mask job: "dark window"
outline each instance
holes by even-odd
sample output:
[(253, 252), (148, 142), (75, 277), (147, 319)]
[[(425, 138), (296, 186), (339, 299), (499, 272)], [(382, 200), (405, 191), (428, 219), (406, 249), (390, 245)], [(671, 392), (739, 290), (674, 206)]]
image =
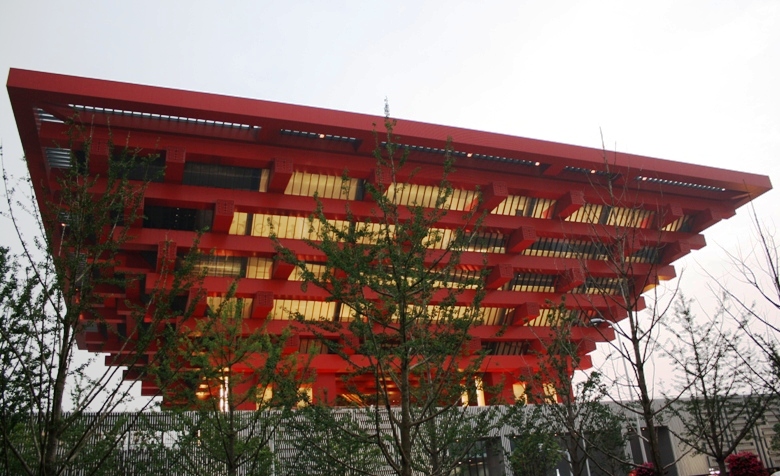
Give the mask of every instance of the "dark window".
[(144, 228), (150, 228), (189, 231), (197, 231), (205, 229), (212, 225), (213, 217), (213, 210), (203, 210), (184, 208), (153, 206), (149, 205), (144, 208)]
[(127, 179), (132, 180), (155, 182), (163, 182), (165, 165), (165, 156), (157, 155), (152, 157), (127, 157), (124, 166)]
[(230, 189), (251, 190), (255, 191), (259, 190), (262, 170), (261, 169), (191, 162), (185, 164), (183, 180), (183, 184), (188, 185), (205, 186)]
[(503, 476), (505, 472), (503, 460), (503, 451), (499, 438), (492, 438), (490, 439), (477, 441), (460, 462), (457, 473), (460, 476)]

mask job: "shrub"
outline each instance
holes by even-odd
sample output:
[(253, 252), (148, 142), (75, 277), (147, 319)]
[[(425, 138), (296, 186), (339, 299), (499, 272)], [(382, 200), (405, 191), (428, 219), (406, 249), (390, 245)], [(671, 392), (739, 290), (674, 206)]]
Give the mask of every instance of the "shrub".
[(748, 452), (741, 452), (729, 455), (725, 461), (728, 466), (730, 476), (768, 476), (768, 473), (759, 459), (755, 454)]
[(654, 471), (654, 465), (650, 462), (646, 462), (641, 465), (637, 468), (635, 472), (635, 476), (654, 476), (655, 472)]

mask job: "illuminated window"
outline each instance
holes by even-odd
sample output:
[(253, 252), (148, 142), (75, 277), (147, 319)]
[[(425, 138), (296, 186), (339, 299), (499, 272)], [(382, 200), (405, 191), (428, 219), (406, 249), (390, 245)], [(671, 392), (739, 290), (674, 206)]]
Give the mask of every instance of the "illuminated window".
[(582, 223), (596, 224), (602, 222), (602, 211), (605, 207), (603, 205), (591, 204), (585, 204), (564, 220), (568, 221)]
[(271, 319), (280, 320), (295, 320), (297, 316), (301, 316), (306, 320), (325, 320), (332, 321), (336, 313), (337, 303), (333, 302), (275, 299), (273, 309), (271, 312)]
[(300, 386), (298, 390), (301, 395), (305, 397), (305, 398), (301, 400), (297, 403), (297, 407), (301, 408), (305, 406), (313, 401), (313, 389), (311, 385), (304, 386)]
[(245, 276), (247, 265), (247, 258), (243, 257), (227, 256), (199, 256), (194, 265), (195, 270), (199, 275), (202, 271), (206, 276), (223, 277), (230, 277), (237, 278)]
[(476, 192), (458, 189), (453, 189), (451, 194), (437, 206), (437, 201), (441, 200), (443, 191), (437, 186), (431, 186), (411, 184), (397, 184), (388, 188), (385, 195), (392, 202), (399, 205), (410, 206), (417, 206), (427, 208), (438, 208), (446, 210), (461, 211), (466, 210), (469, 205), (471, 205), (476, 197)]
[(485, 396), (483, 387), (483, 383), (481, 378), (474, 376), (474, 395), (469, 396), (469, 390), (463, 392), (461, 400), (463, 405), (466, 406), (470, 405), (472, 396), (474, 399), (474, 403), (478, 406), (485, 406), (486, 404)]
[(208, 306), (213, 313), (221, 313), (226, 316), (230, 316), (246, 318), (250, 318), (253, 299), (249, 298), (227, 298), (215, 296), (210, 296), (206, 298)]
[(691, 226), (692, 220), (689, 215), (685, 215), (681, 217), (662, 228), (663, 231), (680, 232), (691, 232)]
[(230, 382), (229, 377), (229, 369), (224, 367), (222, 375), (220, 378), (219, 384), (218, 403), (219, 411), (224, 412), (228, 411), (229, 409)]
[(247, 259), (246, 268), (246, 278), (257, 279), (270, 279), (273, 265), (273, 260), (269, 258), (261, 258), (253, 257)]
[(270, 405), (273, 398), (273, 388), (269, 385), (257, 389), (256, 406), (256, 410), (259, 410), (263, 408), (266, 408)]
[(353, 179), (336, 176), (315, 174), (311, 174), (303, 172), (295, 172), (290, 180), (284, 193), (289, 195), (306, 196), (312, 196), (316, 193), (319, 198), (351, 200), (355, 200), (359, 186), (357, 179)]
[(606, 224), (609, 226), (639, 228), (647, 228), (652, 224), (654, 213), (647, 210), (636, 208), (613, 207), (610, 211)]
[(536, 218), (549, 218), (554, 210), (555, 200), (512, 195), (510, 195), (495, 208), (490, 213), (495, 214), (513, 216), (520, 216)]
[(512, 387), (513, 387), (513, 392), (515, 399), (527, 403), (528, 399), (526, 392), (526, 388), (525, 384), (521, 383), (514, 383)]
[[(229, 233), (236, 235), (252, 234), (252, 236), (269, 237), (275, 233), (278, 238), (283, 239), (287, 238), (296, 239), (309, 239), (316, 240), (323, 227), (322, 223), (317, 220), (310, 221), (307, 217), (273, 215), (261, 214), (249, 214), (241, 212), (235, 212)], [(344, 231), (350, 226), (349, 222), (342, 220), (328, 220), (329, 225)]]
[(539, 315), (535, 318), (531, 320), (527, 323), (528, 326), (537, 327), (548, 327), (554, 324), (559, 318), (559, 313), (557, 309), (540, 309)]

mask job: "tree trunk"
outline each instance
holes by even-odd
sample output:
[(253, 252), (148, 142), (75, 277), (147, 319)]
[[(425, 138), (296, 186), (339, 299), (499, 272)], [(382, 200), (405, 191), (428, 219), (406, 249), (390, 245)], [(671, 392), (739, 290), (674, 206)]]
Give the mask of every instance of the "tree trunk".
[(46, 433), (43, 474), (47, 476), (52, 476), (57, 474), (57, 454), (61, 435), (62, 417), (62, 410), (66, 379), (71, 347), (70, 346), (71, 327), (65, 321), (63, 332), (61, 347), (56, 372), (57, 372), (52, 390), (52, 402), (49, 410), (49, 414), (45, 423)]
[(719, 459), (715, 460), (717, 461), (719, 469), (721, 475), (725, 475), (728, 474), (725, 462), (725, 459)]
[[(654, 467), (654, 472), (656, 476), (663, 476), (664, 473), (661, 458), (657, 432), (655, 427), (654, 414), (652, 406), (652, 400), (649, 394), (644, 366), (644, 362), (641, 358), (639, 344), (635, 339), (633, 345), (635, 364), (641, 409), (644, 422), (647, 428), (649, 446), (651, 451), (650, 460)], [(640, 445), (644, 445), (642, 429), (637, 427), (637, 431)]]
[(410, 365), (405, 355), (402, 360), (400, 380), (401, 408), (401, 426), (400, 430), (401, 440), (401, 476), (412, 476), (411, 453), (412, 448), (411, 427), (411, 406), (410, 383), (409, 379)]

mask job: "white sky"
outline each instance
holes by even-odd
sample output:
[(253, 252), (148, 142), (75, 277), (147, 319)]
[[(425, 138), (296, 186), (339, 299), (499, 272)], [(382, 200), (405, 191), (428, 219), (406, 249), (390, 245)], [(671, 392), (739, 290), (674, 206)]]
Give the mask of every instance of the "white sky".
[[(768, 175), (780, 185), (780, 1), (541, 1), (285, 1), (34, 1), (3, 0), (0, 10), (0, 78), (12, 67), (270, 100), (381, 115), (385, 97), (389, 99), (392, 116), (600, 148), (602, 129), (608, 149)], [(709, 246), (676, 263), (679, 270), (686, 269), (681, 286), (689, 296), (708, 296), (704, 268), (718, 276), (727, 272), (721, 265), (726, 251), (752, 248), (746, 208), (736, 216), (705, 233)], [(0, 134), (6, 161), (17, 175), (23, 171), (22, 152), (6, 92), (0, 93)], [(771, 224), (780, 223), (775, 191), (755, 201), (760, 218)], [(0, 217), (0, 245), (13, 241), (6, 219)]]

